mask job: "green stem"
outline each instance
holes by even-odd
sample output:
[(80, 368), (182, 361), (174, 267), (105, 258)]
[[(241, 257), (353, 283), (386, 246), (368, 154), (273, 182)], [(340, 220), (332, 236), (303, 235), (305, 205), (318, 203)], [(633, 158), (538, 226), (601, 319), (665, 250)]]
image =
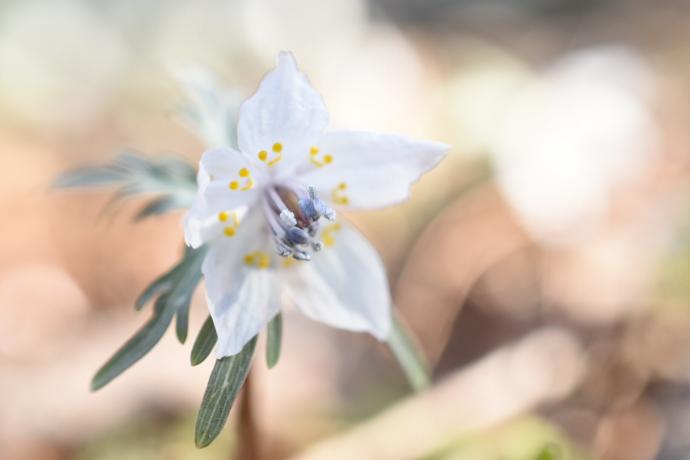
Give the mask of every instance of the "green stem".
[(394, 311), (392, 328), (387, 342), (389, 347), (405, 374), (412, 388), (416, 391), (420, 391), (429, 387), (431, 382), (429, 364), (421, 349), (413, 335), (410, 329), (399, 314)]

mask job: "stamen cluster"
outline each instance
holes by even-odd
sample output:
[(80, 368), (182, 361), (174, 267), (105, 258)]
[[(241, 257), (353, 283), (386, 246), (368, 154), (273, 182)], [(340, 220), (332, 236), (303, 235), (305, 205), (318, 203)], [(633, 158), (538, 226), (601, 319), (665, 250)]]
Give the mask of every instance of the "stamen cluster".
[(298, 186), (279, 185), (267, 188), (264, 200), (264, 207), (266, 218), (273, 237), (277, 253), (284, 258), (290, 256), (298, 260), (307, 261), (311, 259), (311, 251), (319, 251), (323, 248), (323, 244), (315, 239), (319, 229), (319, 221), (323, 216), (326, 220), (333, 221), (336, 217), (335, 211), (322, 202), (318, 197), (314, 187), (309, 187), (305, 190)]

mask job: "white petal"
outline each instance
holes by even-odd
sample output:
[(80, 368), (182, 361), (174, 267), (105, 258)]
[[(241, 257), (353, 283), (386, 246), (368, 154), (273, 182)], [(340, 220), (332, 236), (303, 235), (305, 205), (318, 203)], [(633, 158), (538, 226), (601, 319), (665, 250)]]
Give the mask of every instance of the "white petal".
[(197, 192), (192, 205), (185, 215), (183, 222), (185, 242), (190, 247), (197, 248), (204, 244), (210, 237), (208, 230), (215, 224), (216, 219), (208, 221), (211, 214), (206, 208), (205, 201), (203, 197), (203, 193), (210, 182), (210, 177), (202, 164), (200, 164), (197, 174)]
[(225, 296), (214, 300), (207, 295), (207, 300), (214, 323), (218, 337), (215, 357), (220, 358), (234, 355), (241, 351), (245, 344), (260, 332), (273, 318), (280, 310), (279, 289), (276, 275), (271, 270), (251, 269), (242, 269), (243, 274), (235, 273), (236, 282), (225, 282), (227, 291)]
[(276, 143), (283, 145), (282, 161), (275, 164), (276, 169), (287, 168), (308, 157), (310, 144), (316, 140), (328, 124), (329, 116), (321, 96), (311, 85), (305, 74), (298, 70), (294, 57), (288, 52), (280, 52), (277, 61), (277, 67), (264, 77), (256, 93), (241, 106), (238, 125), (238, 143), (241, 150), (254, 159), (260, 151), (265, 150), (273, 157), (272, 146)]
[(331, 155), (331, 162), (320, 167), (312, 165), (302, 169), (299, 179), (305, 185), (312, 185), (316, 187), (322, 199), (328, 200), (333, 204), (355, 208), (374, 208), (395, 204), (405, 200), (409, 195), (409, 187), (420, 178), (422, 174), (433, 168), (447, 153), (449, 146), (440, 142), (419, 141), (393, 134), (381, 134), (352, 131), (335, 131), (324, 135), (315, 146), (319, 149), (318, 155), (314, 157), (317, 161), (322, 161), (325, 155)]
[(205, 243), (220, 235), (222, 230), (222, 224), (218, 219), (216, 214), (208, 210), (202, 197), (197, 196), (192, 207), (186, 214), (183, 221), (185, 243), (192, 248), (199, 248)]
[[(211, 149), (204, 153), (201, 160), (197, 177), (198, 191), (192, 206), (186, 215), (184, 221), (185, 240), (188, 245), (196, 248), (213, 238), (221, 234), (223, 228), (226, 224), (219, 221), (218, 216), (221, 211), (230, 212), (243, 209), (253, 204), (259, 195), (260, 185), (264, 178), (261, 172), (252, 167), (242, 154), (230, 149)], [(240, 172), (244, 168), (250, 172), (251, 177), (240, 177)], [(238, 190), (232, 190), (229, 186), (232, 181), (238, 181)], [(247, 186), (249, 180), (254, 182), (253, 188), (247, 190), (240, 189)]]
[(272, 270), (248, 268), (243, 261), (245, 255), (256, 250), (265, 250), (266, 240), (259, 236), (263, 222), (260, 213), (255, 212), (247, 216), (245, 228), (240, 228), (235, 237), (218, 239), (211, 246), (202, 266), (205, 281), (207, 302), (218, 336), (216, 355), (219, 358), (236, 354), (250, 340), (277, 314), (280, 308), (278, 279)]
[(391, 302), (388, 282), (384, 266), (376, 251), (362, 235), (347, 224), (339, 223), (339, 230), (333, 232), (334, 244), (325, 247), (320, 253), (313, 253), (311, 262), (301, 262), (282, 271), (283, 278), (288, 295), (308, 317), (337, 328), (355, 331), (366, 331), (383, 341), (389, 334), (391, 323)]

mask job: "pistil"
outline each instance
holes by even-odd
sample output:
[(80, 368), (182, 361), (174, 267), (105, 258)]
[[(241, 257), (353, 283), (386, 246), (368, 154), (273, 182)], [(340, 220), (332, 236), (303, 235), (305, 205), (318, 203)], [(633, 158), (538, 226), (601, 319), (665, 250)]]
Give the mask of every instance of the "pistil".
[(335, 211), (323, 203), (318, 197), (314, 187), (305, 188), (294, 185), (278, 185), (267, 188), (264, 199), (264, 208), (267, 221), (272, 232), (277, 253), (283, 257), (291, 256), (295, 259), (306, 261), (311, 260), (311, 251), (319, 251), (323, 248), (323, 244), (315, 238), (318, 232), (321, 217), (333, 221), (336, 216)]

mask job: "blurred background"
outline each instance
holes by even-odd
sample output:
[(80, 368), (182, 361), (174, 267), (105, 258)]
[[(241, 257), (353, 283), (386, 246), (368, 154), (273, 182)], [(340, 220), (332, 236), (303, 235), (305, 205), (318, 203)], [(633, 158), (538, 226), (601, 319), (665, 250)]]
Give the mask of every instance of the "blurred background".
[[(132, 200), (113, 212), (102, 212), (111, 195), (106, 191), (56, 191), (49, 186), (59, 173), (80, 166), (106, 163), (125, 147), (152, 155), (174, 152), (196, 163), (205, 146), (172, 116), (184, 97), (171, 71), (187, 64), (206, 67), (241, 97), (249, 96), (280, 50), (291, 49), (332, 112), (332, 127), (395, 132), (447, 142), (453, 147), (446, 161), (414, 187), (411, 201), (390, 209), (349, 215), (382, 253), (397, 304), (434, 366), (434, 388), (415, 397), (386, 348), (367, 336), (328, 329), (291, 312), (286, 313), (282, 360), (270, 373), (260, 358), (256, 360), (253, 391), (262, 459), (307, 459), (546, 460), (551, 459), (690, 460), (690, 27), (690, 3), (684, 0), (368, 0), (233, 0), (167, 1), (5, 0), (0, 3), (0, 447), (1, 460), (230, 459), (237, 444), (233, 423), (209, 449), (194, 449), (194, 419), (212, 363), (192, 368), (188, 363), (191, 341), (181, 347), (171, 330), (151, 354), (97, 394), (88, 390), (91, 375), (146, 319), (132, 309), (133, 300), (150, 281), (176, 261), (182, 249), (180, 212), (132, 223), (142, 200)], [(191, 332), (193, 338), (206, 315), (201, 288), (192, 307)]]

